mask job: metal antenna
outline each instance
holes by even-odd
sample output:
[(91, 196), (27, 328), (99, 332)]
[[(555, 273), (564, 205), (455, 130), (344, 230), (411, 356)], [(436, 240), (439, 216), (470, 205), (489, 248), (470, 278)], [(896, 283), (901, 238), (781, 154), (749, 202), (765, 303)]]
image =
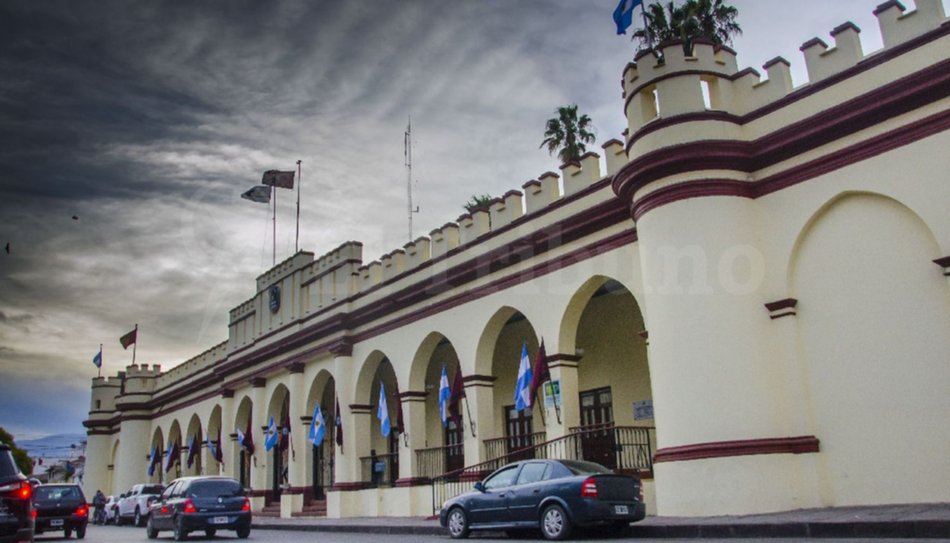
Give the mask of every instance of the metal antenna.
[(408, 208), (408, 241), (413, 242), (413, 227), (412, 225), (413, 213), (419, 213), (419, 206), (413, 207), (412, 198), (412, 153), (411, 130), (411, 115), (408, 120), (407, 128), (404, 134), (404, 162), (407, 169), (407, 186)]

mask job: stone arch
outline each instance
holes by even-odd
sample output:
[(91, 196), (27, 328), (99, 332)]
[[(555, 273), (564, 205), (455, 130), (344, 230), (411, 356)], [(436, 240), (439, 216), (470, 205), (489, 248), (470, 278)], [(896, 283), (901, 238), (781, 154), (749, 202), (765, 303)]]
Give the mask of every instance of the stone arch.
[[(945, 493), (945, 486), (933, 473), (950, 473), (950, 456), (945, 454), (950, 432), (944, 414), (950, 411), (950, 366), (945, 362), (950, 340), (950, 287), (932, 260), (940, 255), (937, 241), (923, 220), (904, 204), (885, 195), (863, 192), (847, 192), (836, 196), (819, 209), (799, 235), (789, 266), (789, 293), (798, 300), (796, 321), (807, 400), (803, 406), (816, 435), (821, 441), (823, 500), (831, 505), (933, 501)], [(891, 485), (881, 480), (880, 472), (900, 472), (901, 485)]]
[[(267, 489), (274, 494), (270, 499), (275, 500), (280, 486), (289, 482), (289, 466), (290, 446), (283, 444), (290, 438), (280, 435), (289, 431), (290, 421), (290, 392), (286, 385), (281, 383), (276, 386), (272, 392), (268, 404), (266, 416), (261, 425), (269, 425), (272, 418), (278, 429), (278, 445), (273, 447), (270, 451), (266, 451), (265, 443), (261, 443), (265, 454), (266, 462)], [(263, 440), (266, 441), (267, 435), (265, 431)]]
[[(231, 464), (237, 468), (234, 472), (234, 476), (246, 487), (250, 487), (250, 468), (252, 461), (252, 457), (246, 453), (243, 447), (235, 440), (230, 448), (231, 452), (230, 456)], [(243, 394), (236, 402), (238, 406), (235, 412), (234, 427), (235, 429), (245, 433), (249, 431), (253, 432), (252, 423), (253, 407), (253, 400), (247, 394)], [(255, 449), (264, 445), (260, 443), (255, 443)]]
[[(566, 427), (592, 428), (608, 425), (621, 428), (612, 433), (588, 432), (581, 435), (585, 459), (600, 463), (612, 469), (650, 468), (641, 461), (653, 452), (646, 449), (646, 443), (656, 443), (649, 435), (654, 422), (652, 412), (652, 389), (645, 337), (640, 335), (644, 328), (644, 317), (632, 291), (613, 278), (599, 275), (586, 280), (571, 297), (560, 326), (560, 352), (576, 356), (576, 360), (554, 361), (565, 365), (561, 372), (562, 411)], [(645, 430), (628, 430), (633, 426), (649, 428)]]
[[(215, 404), (211, 411), (206, 427), (205, 444), (212, 441), (216, 447), (220, 448), (226, 440), (226, 435), (222, 436), (224, 433), (222, 427), (222, 409), (220, 404)], [(221, 464), (217, 462), (210, 447), (205, 446), (204, 463), (206, 467), (206, 473), (211, 475), (220, 473)]]
[[(526, 316), (521, 311), (509, 306), (503, 306), (497, 310), (489, 320), (479, 338), (476, 354), (476, 372), (480, 375), (488, 375), (494, 377), (492, 392), (492, 432), (483, 431), (482, 436), (498, 439), (510, 434), (508, 406), (514, 405), (514, 393), (523, 344), (527, 345), (529, 360), (532, 365), (539, 347), (539, 341), (534, 328)], [(531, 440), (540, 437), (537, 430), (541, 425), (532, 423), (537, 409), (537, 403), (533, 408), (518, 415), (518, 431), (522, 437), (504, 442), (492, 442), (487, 444), (489, 458), (506, 454), (508, 449), (519, 448), (529, 445)], [(492, 449), (496, 445), (501, 448), (497, 451)]]
[(439, 392), (442, 370), (444, 365), (447, 376), (448, 384), (451, 388), (457, 372), (462, 371), (459, 357), (455, 346), (446, 336), (439, 332), (430, 332), (414, 354), (412, 371), (410, 375), (410, 389), (417, 393), (425, 393), (424, 404), (425, 452), (417, 459), (422, 465), (416, 467), (422, 470), (414, 476), (431, 477), (464, 467), (464, 426), (470, 422), (466, 413), (463, 409), (461, 428), (451, 419), (444, 425), (441, 419)]
[(155, 456), (156, 465), (151, 475), (146, 475), (148, 483), (159, 483), (163, 481), (164, 465), (164, 459), (165, 445), (164, 432), (160, 426), (155, 428), (148, 451), (149, 459), (147, 462), (151, 462), (154, 454)]
[[(169, 481), (180, 476), (182, 472), (181, 454), (184, 449), (183, 435), (179, 421), (175, 418), (170, 425), (166, 446), (166, 456), (162, 470), (164, 479)], [(169, 446), (171, 447), (170, 452), (178, 455), (169, 461), (167, 455), (169, 451)]]
[[(364, 427), (368, 435), (358, 436), (358, 448), (357, 453), (363, 465), (363, 480), (370, 480), (373, 474), (368, 470), (372, 462), (369, 458), (374, 454), (382, 461), (386, 463), (385, 473), (380, 476), (380, 481), (394, 481), (399, 477), (398, 458), (398, 449), (400, 441), (396, 431), (398, 414), (401, 407), (398, 399), (399, 385), (393, 364), (383, 352), (376, 350), (367, 357), (362, 366), (357, 380), (356, 397), (357, 404), (363, 409), (369, 408), (369, 421)], [(381, 421), (378, 416), (380, 392), (381, 385), (384, 389), (387, 409), (392, 430), (388, 437), (383, 436), (381, 430)]]
[[(182, 441), (183, 452), (184, 458), (181, 472), (185, 475), (193, 476), (202, 474), (204, 464), (200, 452), (203, 440), (202, 425), (200, 418), (197, 414), (193, 414), (188, 424), (187, 430)], [(194, 446), (198, 448), (193, 458), (191, 453), (192, 440), (195, 441)], [(191, 459), (192, 465), (188, 466), (188, 459)]]
[(305, 480), (307, 484), (305, 491), (305, 500), (318, 499), (323, 499), (335, 480), (334, 468), (335, 456), (335, 424), (337, 397), (336, 382), (334, 376), (326, 369), (319, 371), (312, 381), (306, 397), (306, 413), (313, 415), (315, 407), (319, 404), (324, 422), (324, 438), (320, 445), (316, 446), (308, 441), (304, 442), (306, 459), (305, 466)]

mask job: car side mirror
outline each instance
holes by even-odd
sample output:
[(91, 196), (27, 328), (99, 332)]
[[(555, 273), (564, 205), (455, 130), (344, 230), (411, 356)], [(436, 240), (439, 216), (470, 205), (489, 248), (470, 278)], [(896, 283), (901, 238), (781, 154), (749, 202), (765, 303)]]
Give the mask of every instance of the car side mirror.
[(485, 492), (486, 490), (485, 486), (484, 485), (481, 481), (479, 481), (474, 484), (474, 489), (480, 492)]

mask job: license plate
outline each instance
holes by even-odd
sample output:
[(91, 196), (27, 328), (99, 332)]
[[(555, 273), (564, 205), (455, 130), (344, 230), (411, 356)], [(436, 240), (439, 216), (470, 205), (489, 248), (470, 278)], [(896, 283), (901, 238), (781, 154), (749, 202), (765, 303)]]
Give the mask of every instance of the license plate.
[(628, 506), (624, 505), (615, 505), (615, 514), (621, 515), (625, 515), (629, 514), (629, 511)]
[(229, 520), (230, 519), (226, 516), (218, 516), (212, 518), (212, 524), (227, 524)]
[(53, 519), (50, 521), (50, 525), (55, 527), (58, 526), (63, 526), (64, 524), (64, 520), (62, 519)]

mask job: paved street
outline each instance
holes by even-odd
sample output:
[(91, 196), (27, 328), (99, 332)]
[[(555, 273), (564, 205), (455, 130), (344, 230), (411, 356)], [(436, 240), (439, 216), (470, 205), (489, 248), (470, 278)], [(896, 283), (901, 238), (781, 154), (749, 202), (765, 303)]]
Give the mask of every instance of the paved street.
[[(369, 541), (377, 541), (389, 543), (429, 543), (451, 541), (448, 537), (411, 535), (374, 534), (362, 533), (303, 532), (272, 530), (253, 530), (248, 541), (256, 541), (290, 543), (311, 543), (317, 539), (322, 543), (361, 543)], [(93, 543), (105, 543), (148, 542), (144, 528), (101, 526), (89, 525), (85, 541)], [(702, 539), (710, 542), (777, 543), (803, 541), (824, 541), (816, 539), (803, 539), (745, 538), (741, 539)], [(625, 541), (635, 541), (639, 543), (675, 543), (696, 542), (696, 539), (675, 540), (671, 539), (602, 539), (591, 536), (580, 540), (589, 542), (606, 541), (618, 542)], [(212, 539), (206, 538), (201, 534), (193, 534), (188, 540), (201, 541), (240, 541), (232, 533), (224, 532)], [(949, 541), (934, 539), (874, 539), (873, 543), (904, 542), (926, 542)], [(497, 534), (474, 536), (470, 539), (480, 542), (503, 541), (513, 541)], [(51, 533), (38, 536), (35, 541), (65, 541), (60, 533)], [(833, 543), (866, 543), (868, 539), (832, 539)], [(172, 541), (171, 532), (161, 533), (158, 541)], [(520, 541), (545, 541), (539, 537), (535, 538), (525, 538)]]

